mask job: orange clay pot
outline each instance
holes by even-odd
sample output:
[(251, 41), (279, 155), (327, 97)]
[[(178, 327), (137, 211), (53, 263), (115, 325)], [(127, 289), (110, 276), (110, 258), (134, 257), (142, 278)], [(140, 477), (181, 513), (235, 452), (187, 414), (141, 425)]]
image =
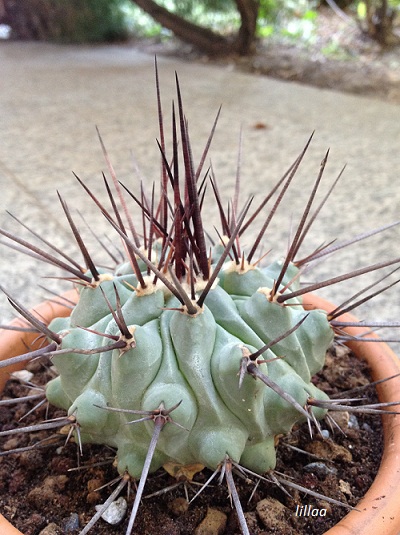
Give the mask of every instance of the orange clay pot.
[[(352, 511), (335, 526), (326, 532), (327, 535), (400, 535), (400, 468), (400, 415), (388, 415), (383, 417), (384, 449), (381, 463), (377, 476), (365, 496), (357, 505), (358, 511)], [(374, 382), (400, 373), (400, 360), (384, 342), (362, 342), (354, 341), (347, 343), (357, 357), (368, 362)], [(26, 352), (26, 347), (35, 343), (36, 334), (1, 330), (0, 335), (0, 360)], [(378, 394), (381, 403), (400, 400), (400, 376), (377, 386)], [(45, 302), (34, 308), (34, 312), (45, 322), (49, 322), (53, 317), (69, 315), (69, 308), (50, 302)], [(306, 294), (304, 298), (304, 308), (309, 309), (318, 308), (330, 311), (334, 309), (334, 305), (312, 294)], [(15, 528), (0, 513), (0, 535), (24, 535)], [(10, 372), (15, 371), (18, 367), (0, 369), (0, 392), (4, 387)], [(348, 327), (347, 333), (356, 336), (361, 334), (365, 329), (361, 327)], [(345, 314), (338, 319), (342, 321), (358, 321), (350, 314)], [(74, 302), (78, 296), (74, 290), (63, 295)], [(21, 325), (21, 320), (14, 320), (13, 325)], [(369, 338), (379, 338), (374, 334), (368, 334)], [(20, 363), (19, 369), (24, 368), (24, 363)]]

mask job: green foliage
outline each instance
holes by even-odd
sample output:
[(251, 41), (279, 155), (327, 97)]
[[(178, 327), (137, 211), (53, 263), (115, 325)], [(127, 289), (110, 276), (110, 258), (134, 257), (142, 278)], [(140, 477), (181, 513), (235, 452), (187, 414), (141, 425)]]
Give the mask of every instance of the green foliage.
[[(240, 18), (233, 1), (229, 0), (219, 0), (215, 2), (211, 0), (205, 0), (201, 2), (197, 2), (193, 0), (158, 0), (158, 4), (171, 12), (181, 16), (190, 21), (196, 24), (210, 28), (221, 33), (226, 33), (231, 31), (235, 31), (240, 23)], [(134, 35), (140, 36), (151, 37), (159, 36), (160, 38), (171, 35), (169, 31), (164, 29), (149, 16), (145, 13), (132, 2), (128, 0), (123, 8), (127, 16), (128, 23), (131, 31)]]
[(111, 41), (127, 39), (128, 35), (125, 13), (122, 8), (126, 0), (25, 0), (11, 5), (7, 4), (6, 7), (10, 10), (9, 15), (11, 19), (12, 33), (16, 38), (75, 43)]
[(367, 10), (365, 2), (357, 2), (357, 14), (358, 18), (362, 19), (362, 20), (366, 18), (367, 12)]
[(156, 37), (160, 38), (164, 37), (168, 37), (172, 34), (167, 30), (166, 30), (152, 18), (132, 2), (128, 1), (122, 5), (122, 9), (125, 15), (126, 24), (130, 35), (137, 37)]
[(179, 14), (190, 18), (195, 11), (199, 8), (199, 4), (201, 5), (200, 7), (203, 12), (209, 11), (218, 12), (224, 12), (226, 13), (234, 9), (234, 2), (231, 0), (203, 0), (199, 2), (195, 0), (162, 0), (158, 3), (165, 5), (164, 6), (174, 10)]
[(126, 23), (121, 0), (71, 0), (68, 2), (61, 0), (46, 0), (51, 2), (55, 15), (53, 20), (56, 31), (55, 38), (59, 41), (80, 43), (85, 42), (97, 42), (121, 40), (126, 39), (128, 35)]
[(258, 21), (257, 34), (261, 37), (280, 36), (292, 39), (298, 39), (309, 40), (312, 36), (314, 29), (317, 16), (316, 2), (304, 0), (300, 1), (284, 0), (261, 0)]
[[(357, 16), (360, 20), (365, 20), (367, 16), (367, 3), (364, 1), (358, 1), (352, 3), (355, 4), (355, 9)], [(387, 4), (389, 9), (392, 9), (396, 11), (400, 11), (400, 0), (388, 0)], [(379, 8), (383, 4), (382, 0), (378, 0), (371, 3), (371, 8)]]
[[(273, 35), (308, 39), (313, 31), (317, 14), (316, 3), (304, 0), (297, 2), (290, 0), (261, 0), (258, 13), (257, 28), (257, 36), (265, 38)], [(169, 10), (197, 24), (205, 26), (223, 34), (236, 31), (240, 23), (240, 18), (234, 2), (230, 0), (219, 0), (215, 2), (208, 0), (197, 2), (193, 0), (159, 0), (158, 3)], [(148, 36), (163, 35), (164, 30), (149, 17), (133, 4), (125, 6), (132, 32), (138, 35)]]

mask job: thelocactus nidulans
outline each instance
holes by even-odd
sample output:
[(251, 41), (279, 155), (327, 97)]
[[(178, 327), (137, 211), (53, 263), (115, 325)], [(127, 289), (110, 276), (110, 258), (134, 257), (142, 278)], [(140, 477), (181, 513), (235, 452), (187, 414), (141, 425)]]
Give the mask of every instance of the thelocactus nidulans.
[[(312, 261), (341, 247), (322, 246), (306, 258), (298, 259), (299, 249), (311, 225), (327, 198), (312, 212), (312, 206), (327, 160), (326, 156), (286, 256), (265, 266), (255, 256), (270, 221), (293, 178), (308, 146), (255, 210), (251, 212), (252, 198), (240, 210), (237, 192), (225, 211), (213, 173), (203, 170), (215, 124), (198, 165), (194, 165), (180, 91), (177, 83), (178, 113), (172, 112), (172, 151), (168, 154), (164, 142), (164, 129), (158, 90), (162, 170), (159, 202), (155, 204), (154, 193), (137, 197), (118, 182), (101, 140), (114, 188), (105, 180), (111, 209), (106, 208), (78, 177), (81, 184), (122, 242), (126, 260), (112, 270), (96, 267), (64, 200), (59, 198), (84, 260), (84, 267), (47, 243), (50, 253), (2, 229), (3, 236), (16, 242), (34, 256), (67, 270), (79, 289), (79, 299), (69, 318), (57, 318), (46, 328), (12, 299), (14, 306), (48, 338), (50, 344), (35, 352), (35, 356), (50, 355), (59, 375), (47, 385), (46, 396), (51, 403), (68, 411), (68, 421), (75, 430), (77, 441), (104, 444), (116, 448), (117, 468), (126, 483), (128, 477), (141, 478), (127, 534), (131, 531), (146, 476), (169, 461), (185, 465), (199, 463), (213, 470), (224, 469), (239, 517), (241, 512), (227, 463), (234, 463), (257, 474), (264, 474), (275, 467), (275, 443), (278, 436), (289, 432), (296, 423), (307, 420), (316, 425), (330, 407), (327, 396), (313, 384), (312, 378), (324, 365), (326, 351), (334, 339), (335, 320), (341, 313), (341, 307), (330, 314), (320, 310), (305, 311), (301, 303), (308, 291), (398, 263), (399, 259), (383, 262), (306, 287), (300, 285), (301, 271)], [(213, 241), (203, 228), (202, 209), (207, 182), (210, 182), (222, 225)], [(241, 238), (275, 193), (276, 199), (249, 251), (242, 248)], [(137, 205), (144, 226), (141, 237), (132, 221), (126, 199), (130, 196)], [(354, 238), (360, 241), (383, 228)], [(241, 517), (241, 528), (246, 533), (245, 520)]]

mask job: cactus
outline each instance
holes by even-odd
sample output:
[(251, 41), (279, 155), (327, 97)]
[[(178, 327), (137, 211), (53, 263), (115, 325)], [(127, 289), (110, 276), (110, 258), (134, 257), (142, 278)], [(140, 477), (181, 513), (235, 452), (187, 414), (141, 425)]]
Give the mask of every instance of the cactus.
[[(399, 259), (382, 262), (305, 288), (300, 285), (301, 270), (312, 261), (335, 250), (340, 246), (321, 248), (305, 259), (297, 260), (299, 248), (321, 204), (311, 216), (311, 209), (327, 159), (327, 154), (286, 257), (265, 265), (253, 259), (273, 214), (294, 176), (308, 145), (273, 190), (281, 191), (249, 252), (242, 250), (240, 239), (273, 194), (268, 195), (250, 217), (251, 198), (240, 211), (236, 193), (228, 212), (224, 210), (215, 180), (210, 180), (222, 224), (217, 238), (208, 249), (208, 238), (201, 218), (206, 182), (200, 178), (215, 124), (198, 167), (194, 167), (180, 90), (177, 82), (178, 113), (172, 113), (172, 154), (167, 154), (163, 140), (159, 144), (162, 161), (161, 198), (155, 207), (154, 188), (150, 199), (142, 193), (140, 199), (127, 190), (139, 207), (144, 223), (142, 240), (131, 220), (126, 201), (100, 138), (115, 190), (105, 181), (112, 210), (111, 214), (82, 181), (78, 180), (121, 239), (127, 259), (112, 270), (96, 267), (83, 241), (65, 200), (59, 198), (85, 262), (84, 268), (64, 255), (64, 259), (38, 248), (3, 230), (2, 234), (35, 255), (68, 271), (77, 283), (80, 298), (69, 318), (55, 318), (47, 328), (31, 317), (15, 300), (11, 300), (15, 307), (49, 338), (49, 344), (35, 354), (51, 354), (59, 375), (47, 385), (46, 396), (50, 403), (67, 411), (68, 417), (59, 424), (71, 423), (80, 442), (106, 444), (116, 449), (117, 468), (122, 477), (121, 490), (129, 477), (141, 479), (128, 532), (132, 527), (146, 477), (169, 461), (183, 464), (200, 463), (215, 472), (223, 468), (240, 517), (242, 517), (231, 476), (231, 466), (235, 464), (260, 475), (273, 469), (276, 461), (275, 444), (277, 435), (288, 434), (295, 424), (306, 420), (317, 425), (331, 407), (328, 396), (310, 381), (324, 364), (326, 351), (333, 341), (341, 309), (330, 314), (320, 310), (305, 311), (302, 305), (303, 295), (310, 290), (398, 263)], [(180, 170), (182, 159), (185, 177), (182, 185)], [(362, 239), (384, 228), (354, 238)], [(240, 518), (243, 532), (248, 528)], [(162, 116), (157, 79), (158, 101)], [(161, 141), (164, 127), (161, 120)]]
[[(171, 460), (184, 464), (199, 462), (215, 470), (226, 455), (259, 474), (275, 467), (274, 436), (290, 431), (295, 423), (310, 416), (303, 408), (309, 397), (325, 400), (326, 396), (311, 383), (311, 377), (323, 366), (327, 349), (333, 339), (333, 331), (325, 313), (318, 310), (306, 312), (300, 307), (301, 299), (294, 299), (288, 307), (269, 297), (280, 268), (279, 262), (264, 268), (249, 266), (245, 269), (230, 260), (223, 263), (219, 276), (202, 303), (197, 304), (205, 291), (203, 279), (193, 284), (193, 294), (188, 305), (182, 303), (161, 280), (156, 281), (142, 272), (146, 286), (141, 288), (136, 277), (127, 265), (118, 268), (125, 274), (102, 274), (97, 282), (81, 288), (79, 301), (69, 318), (54, 320), (49, 327), (61, 336), (60, 350), (67, 351), (52, 357), (60, 376), (48, 384), (46, 395), (50, 402), (75, 416), (83, 442), (104, 443), (117, 448), (118, 470), (136, 477), (140, 476), (152, 431), (152, 422), (125, 425), (139, 418), (139, 414), (176, 406), (171, 417), (177, 425), (165, 425), (153, 457), (152, 471)], [(254, 376), (253, 367), (270, 381), (269, 388)], [(73, 350), (99, 348), (99, 352), (89, 356)], [(275, 344), (269, 343), (298, 325), (296, 330)], [(214, 248), (211, 258), (211, 273), (219, 259)], [(240, 382), (237, 373), (244, 369), (244, 376)], [(317, 410), (315, 415), (319, 419), (325, 412)], [(136, 417), (131, 414), (132, 409), (139, 412)], [(165, 258), (172, 253), (167, 247)], [(282, 286), (290, 281), (284, 277)]]

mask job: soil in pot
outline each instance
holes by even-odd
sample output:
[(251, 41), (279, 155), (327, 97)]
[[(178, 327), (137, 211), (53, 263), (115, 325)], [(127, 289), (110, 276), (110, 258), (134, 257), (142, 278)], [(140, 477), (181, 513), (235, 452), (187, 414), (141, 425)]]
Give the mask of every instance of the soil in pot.
[[(77, 446), (71, 441), (65, 446), (65, 436), (47, 432), (23, 433), (2, 438), (1, 449), (8, 450), (29, 446), (50, 436), (54, 436), (53, 444), (19, 453), (0, 457), (0, 511), (25, 535), (77, 534), (95, 513), (95, 505), (104, 503), (114, 487), (99, 488), (115, 479), (116, 471), (112, 464), (113, 452), (104, 447), (85, 444), (82, 457), (78, 455)], [(381, 421), (379, 417), (360, 414), (355, 418), (345, 413), (338, 413), (337, 420), (344, 431), (332, 430), (327, 425), (323, 425), (329, 432), (329, 439), (323, 440), (316, 434), (311, 441), (307, 424), (296, 427), (290, 436), (279, 440), (277, 471), (285, 474), (302, 486), (350, 505), (355, 506), (371, 485), (379, 466), (382, 449)], [(235, 513), (230, 506), (226, 484), (212, 483), (188, 508), (183, 483), (171, 491), (159, 492), (178, 482), (162, 469), (147, 480), (145, 495), (158, 494), (142, 501), (135, 527), (135, 534), (185, 535), (205, 533), (201, 529), (207, 519), (215, 522), (212, 533), (235, 535), (240, 533)], [(269, 533), (318, 535), (325, 532), (347, 513), (346, 509), (292, 490), (291, 497), (278, 488), (261, 481), (255, 490), (254, 482), (236, 477), (235, 480), (251, 534), (258, 535)], [(370, 381), (366, 364), (357, 360), (345, 347), (337, 346), (328, 353), (325, 368), (315, 378), (321, 388), (331, 396), (366, 384)], [(4, 430), (15, 427), (15, 422), (32, 408), (33, 403), (20, 403), (0, 408), (0, 427)], [(53, 376), (49, 363), (32, 362), (28, 367), (35, 374), (31, 381), (36, 385), (43, 385)], [(62, 411), (44, 405), (24, 418), (24, 425), (34, 424), (46, 417), (52, 418), (63, 415)], [(93, 531), (99, 535), (123, 534), (128, 523), (126, 518), (120, 525), (112, 526), (100, 519)], [(31, 388), (16, 380), (10, 380), (2, 397), (9, 398), (20, 397), (31, 392)], [(196, 473), (186, 487), (190, 499), (212, 473), (204, 470)], [(377, 398), (372, 387), (362, 392), (368, 403), (376, 402)], [(128, 500), (128, 511), (132, 501), (132, 495)]]

